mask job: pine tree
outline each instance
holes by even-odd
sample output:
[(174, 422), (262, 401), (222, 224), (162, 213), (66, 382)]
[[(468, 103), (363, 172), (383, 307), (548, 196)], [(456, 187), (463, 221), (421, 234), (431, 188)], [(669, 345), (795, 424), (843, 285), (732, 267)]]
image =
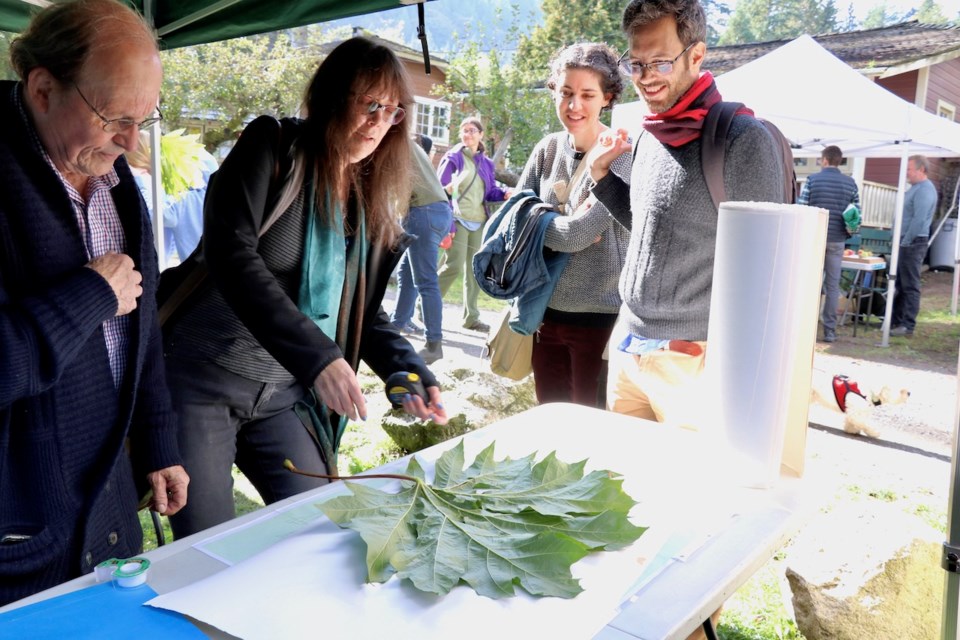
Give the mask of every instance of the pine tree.
[(726, 28), (732, 12), (727, 4), (718, 0), (700, 0), (705, 10), (707, 18), (707, 43), (709, 47), (717, 44), (722, 33)]
[(854, 10), (854, 5), (851, 3), (847, 5), (847, 16), (844, 24), (840, 27), (840, 31), (847, 32), (856, 31), (859, 27)]
[(862, 29), (875, 29), (899, 23), (907, 19), (906, 15), (895, 12), (890, 9), (884, 0), (881, 3), (871, 8), (867, 14), (862, 24)]
[(588, 0), (580, 2), (570, 2), (566, 0), (543, 0), (542, 6), (543, 16), (543, 25), (534, 28), (528, 36), (521, 37), (516, 62), (518, 68), (531, 81), (544, 81), (547, 77), (549, 61), (553, 55), (563, 47), (579, 42), (604, 42), (616, 49), (623, 47), (626, 41), (621, 29), (621, 22), (624, 0)]
[(940, 6), (933, 0), (923, 0), (916, 12), (915, 17), (921, 24), (942, 24), (948, 22), (948, 18), (944, 15)]
[(720, 38), (720, 44), (736, 44), (791, 39), (803, 34), (819, 34), (837, 31), (837, 9), (835, 0), (744, 0), (739, 2), (731, 18), (727, 29)]

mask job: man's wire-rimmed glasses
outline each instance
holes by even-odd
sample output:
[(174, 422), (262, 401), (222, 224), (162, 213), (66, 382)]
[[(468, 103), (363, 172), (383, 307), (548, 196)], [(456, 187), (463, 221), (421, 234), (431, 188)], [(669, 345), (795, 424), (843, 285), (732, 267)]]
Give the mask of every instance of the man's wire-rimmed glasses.
[(652, 71), (660, 75), (669, 75), (672, 71), (675, 64), (697, 41), (690, 44), (679, 54), (674, 59), (670, 60), (655, 61), (648, 63), (644, 63), (634, 60), (629, 57), (630, 52), (629, 48), (624, 52), (618, 61), (620, 72), (627, 76), (642, 76), (645, 70)]
[(368, 115), (372, 115), (378, 111), (382, 111), (382, 119), (392, 125), (399, 124), (403, 119), (405, 115), (405, 109), (399, 106), (382, 104), (370, 95), (365, 95), (364, 98), (370, 102), (360, 102), (364, 107), (365, 111)]
[(163, 120), (162, 112), (156, 107), (157, 115), (145, 119), (139, 122), (131, 118), (126, 117), (113, 119), (107, 119), (96, 109), (84, 95), (75, 83), (73, 85), (77, 92), (88, 107), (103, 123), (103, 130), (110, 133), (121, 133), (132, 127), (136, 127), (141, 130), (145, 130), (154, 124)]

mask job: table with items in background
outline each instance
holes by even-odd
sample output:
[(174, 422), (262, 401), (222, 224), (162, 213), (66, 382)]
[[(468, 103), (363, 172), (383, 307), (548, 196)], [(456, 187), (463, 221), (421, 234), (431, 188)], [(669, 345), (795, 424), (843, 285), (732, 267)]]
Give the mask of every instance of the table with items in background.
[(863, 322), (868, 328), (870, 318), (873, 314), (874, 295), (878, 293), (882, 298), (884, 290), (880, 283), (888, 265), (885, 261), (864, 261), (843, 259), (841, 263), (841, 270), (853, 271), (853, 276), (846, 294), (846, 301), (844, 311), (839, 324), (844, 325), (848, 316), (853, 316), (853, 336), (857, 335), (857, 329), (862, 311), (862, 301), (867, 300), (867, 308)]

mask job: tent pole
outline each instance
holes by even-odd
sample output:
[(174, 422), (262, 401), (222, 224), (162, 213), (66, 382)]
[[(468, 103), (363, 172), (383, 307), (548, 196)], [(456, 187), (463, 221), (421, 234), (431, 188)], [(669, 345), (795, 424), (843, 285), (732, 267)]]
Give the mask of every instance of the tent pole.
[(909, 157), (909, 142), (904, 142), (901, 158), (892, 234), (891, 245), (891, 253), (888, 268), (888, 286), (884, 317), (882, 325), (882, 342), (876, 346), (889, 347), (889, 336), (895, 291), (895, 286), (903, 210), (906, 186), (906, 170)]
[[(960, 408), (960, 376), (958, 376), (958, 392), (955, 412), (953, 442), (953, 452), (951, 464), (951, 482), (948, 501), (947, 538), (943, 546), (942, 567), (946, 570), (944, 586), (943, 613), (940, 640), (958, 640), (960, 633), (958, 629), (958, 605), (960, 605), (960, 550), (957, 545), (960, 541), (960, 468), (957, 463), (960, 458)], [(958, 372), (960, 372), (960, 358), (958, 358)]]
[[(955, 231), (954, 263), (953, 266), (953, 279), (951, 307), (951, 315), (956, 316), (958, 305), (958, 291), (960, 291), (960, 266), (960, 230)], [(960, 220), (960, 215), (957, 219)]]
[[(960, 229), (955, 229), (955, 244), (954, 251), (952, 287), (951, 306), (951, 315), (956, 316), (958, 304), (958, 291), (960, 291), (960, 260)], [(958, 201), (958, 193), (960, 193), (960, 176), (958, 176), (958, 181), (955, 187), (953, 207), (960, 206), (960, 201)], [(958, 212), (957, 220), (960, 224), (960, 212)]]
[[(159, 268), (161, 272), (166, 266), (166, 249), (164, 241), (163, 208), (164, 194), (162, 189), (160, 151), (161, 134), (159, 121), (151, 126), (149, 131), (150, 143), (150, 174), (149, 178), (151, 182), (153, 219), (152, 223)], [(143, 16), (148, 25), (153, 28), (155, 24), (155, 14), (156, 8), (154, 0), (144, 0), (143, 7)]]
[(152, 225), (159, 268), (161, 272), (166, 266), (166, 252), (164, 232), (164, 207), (165, 195), (163, 190), (160, 159), (161, 147), (161, 134), (159, 121), (150, 126), (150, 155), (151, 169), (150, 178), (152, 185), (152, 203), (153, 216)]

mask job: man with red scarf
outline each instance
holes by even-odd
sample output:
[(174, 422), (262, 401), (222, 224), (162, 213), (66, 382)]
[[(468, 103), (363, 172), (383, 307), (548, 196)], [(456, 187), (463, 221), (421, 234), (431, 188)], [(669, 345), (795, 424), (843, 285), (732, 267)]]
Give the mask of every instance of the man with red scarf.
[[(629, 76), (651, 113), (644, 118), (643, 129), (637, 140), (630, 186), (607, 169), (614, 158), (632, 148), (624, 133), (607, 142), (610, 150), (595, 161), (590, 170), (597, 183), (592, 192), (611, 212), (625, 210), (621, 203), (629, 199), (630, 219), (617, 219), (631, 230), (631, 238), (619, 285), (623, 304), (609, 346), (608, 405), (615, 412), (699, 427), (699, 412), (708, 411), (697, 388), (703, 364), (710, 303), (718, 212), (710, 195), (701, 164), (701, 128), (708, 109), (722, 99), (710, 73), (700, 71), (706, 55), (706, 17), (699, 0), (632, 0), (624, 11), (622, 25), (630, 45), (621, 58), (621, 71)], [(728, 201), (783, 202), (783, 167), (778, 145), (748, 108), (736, 114), (727, 137), (723, 180)]]

